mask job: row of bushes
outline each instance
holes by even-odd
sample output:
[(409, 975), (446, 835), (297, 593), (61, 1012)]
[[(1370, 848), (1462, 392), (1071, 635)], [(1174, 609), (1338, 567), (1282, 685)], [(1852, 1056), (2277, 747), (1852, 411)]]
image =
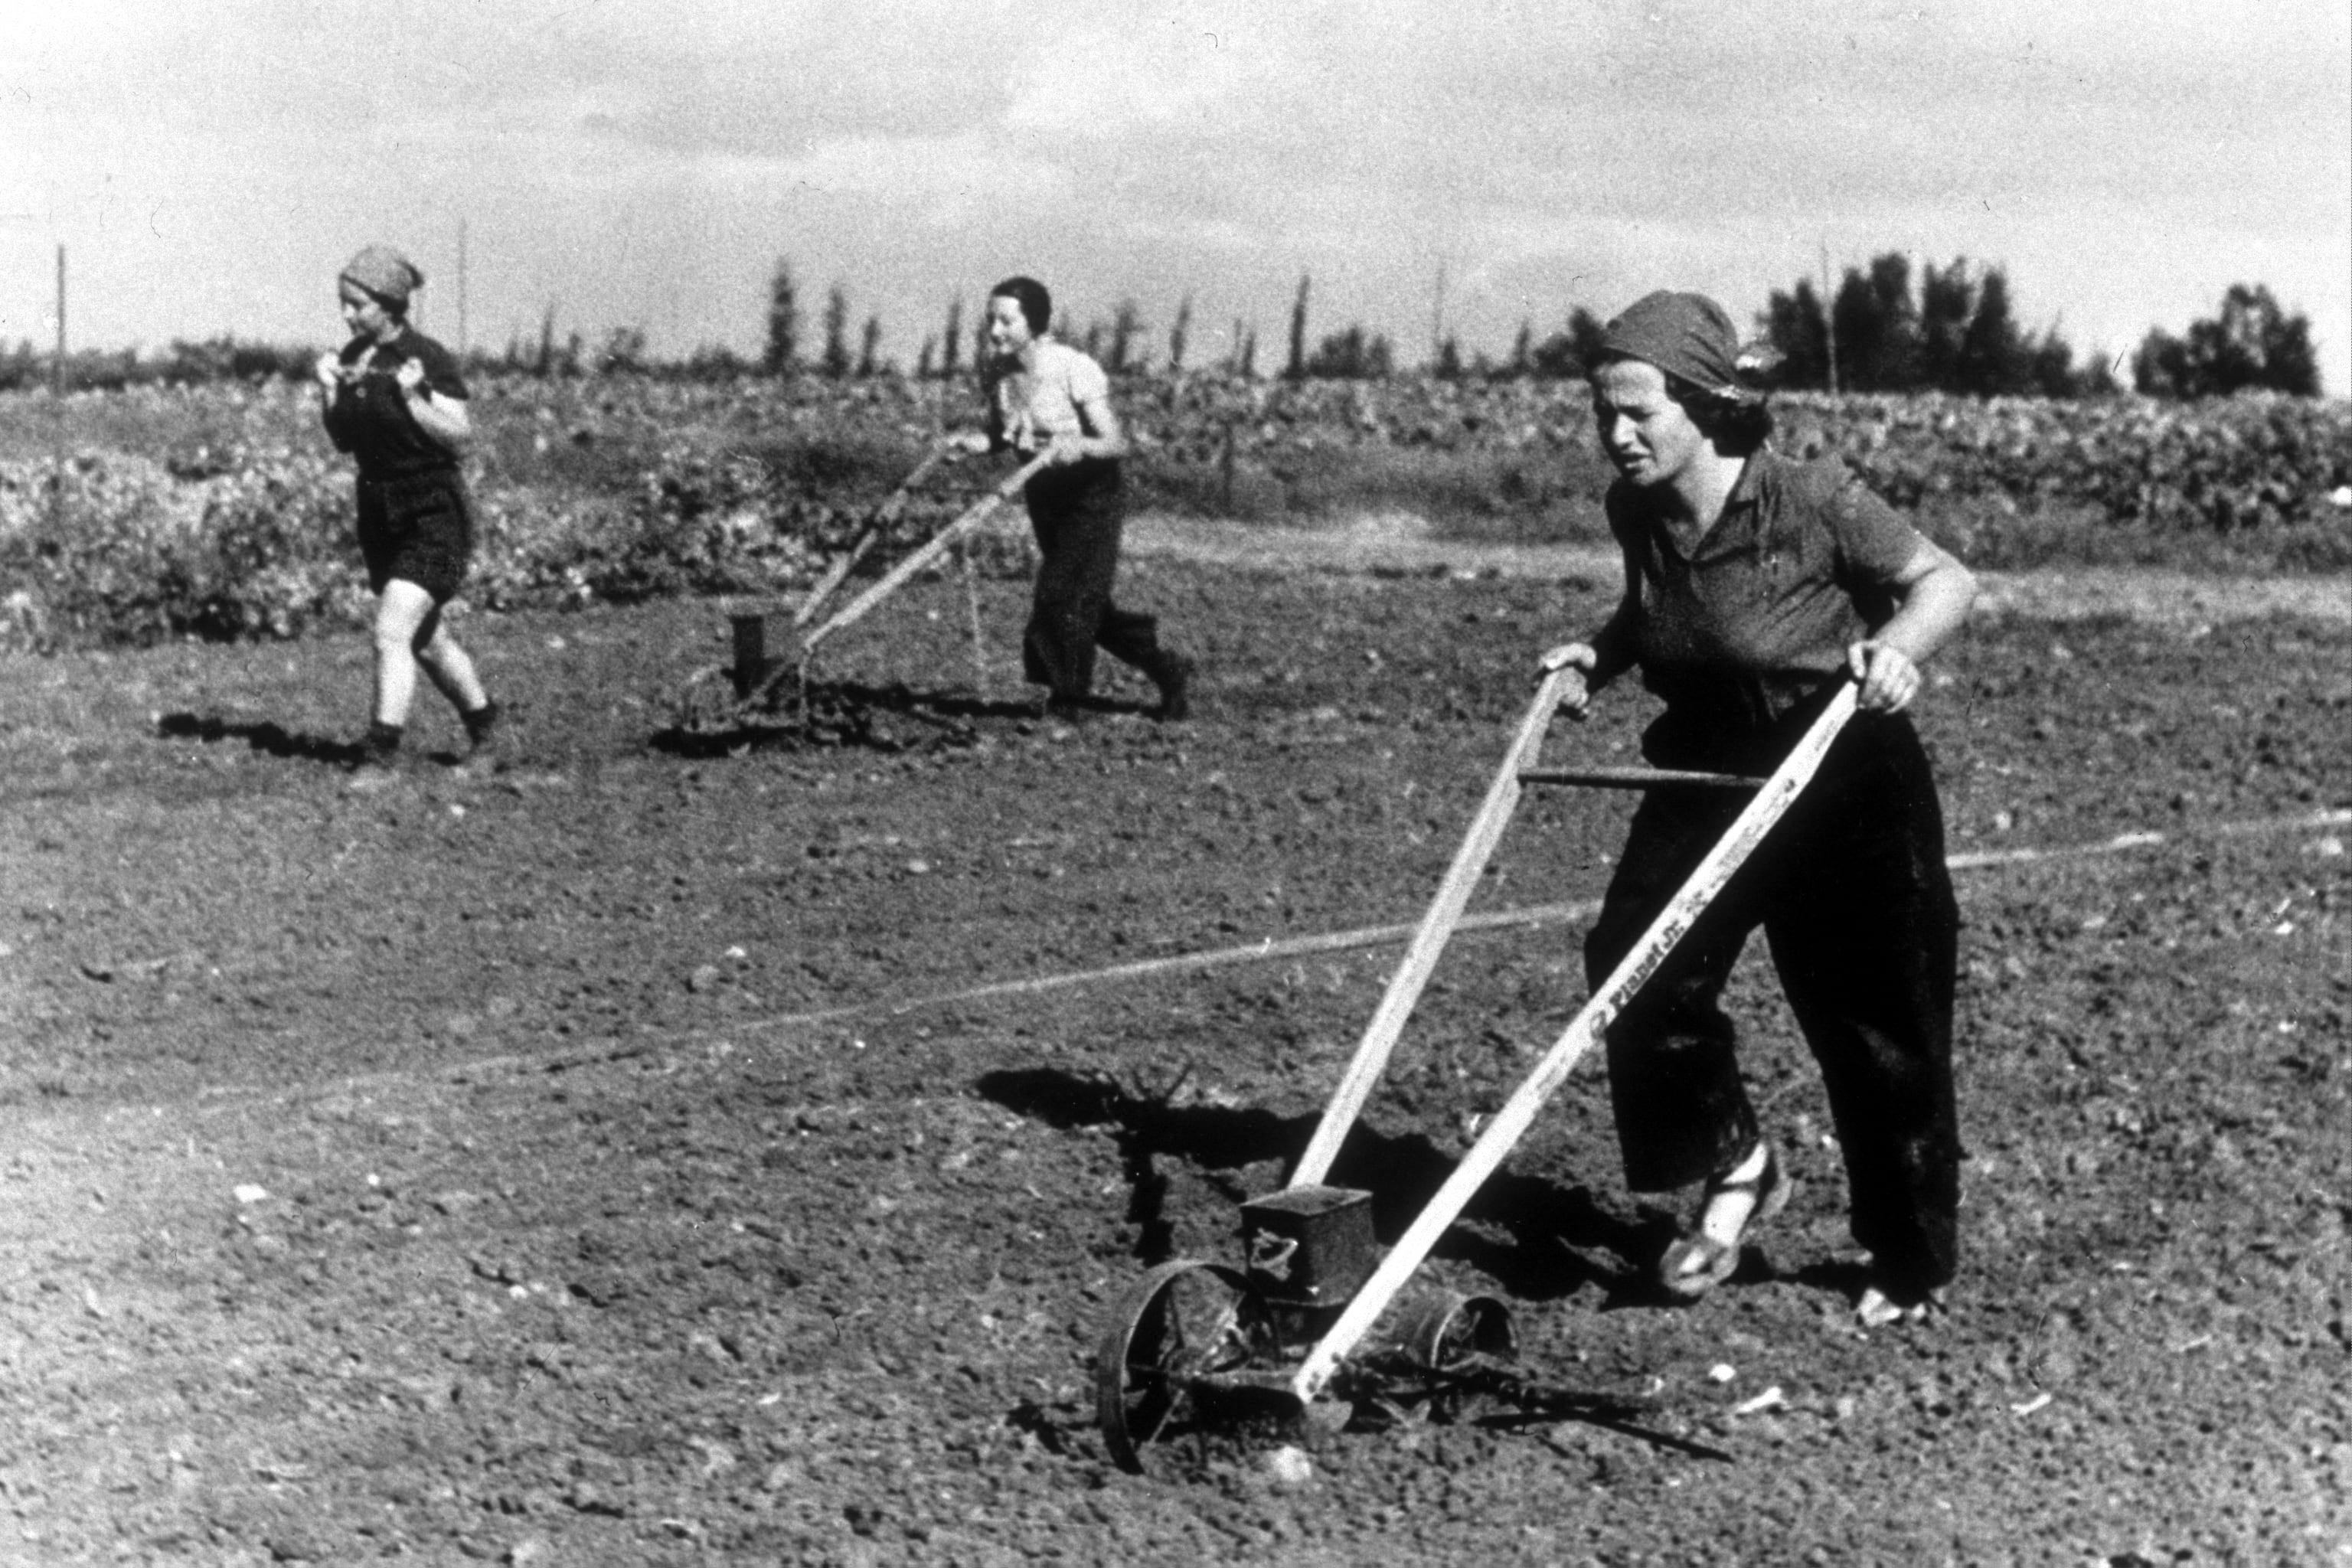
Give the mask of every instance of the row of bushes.
[[(323, 626), (362, 625), (371, 608), (352, 539), (352, 479), (345, 465), (297, 455), (191, 478), (136, 455), (81, 454), (64, 461), (0, 462), (0, 645), (47, 647), (193, 638), (221, 640), (292, 638)], [(632, 495), (556, 499), (544, 492), (491, 485), (477, 488), (478, 547), (465, 597), (488, 609), (568, 608), (677, 595), (773, 594), (804, 584), (864, 527), (866, 511), (810, 496), (761, 460), (680, 448), (663, 454)], [(974, 544), (975, 564), (994, 574), (1025, 570), (1029, 561), (1018, 534), (997, 534)], [(940, 491), (907, 510), (893, 531), (900, 542), (929, 533), (956, 502)]]
[[(963, 402), (933, 384), (747, 379), (713, 386), (613, 381), (569, 388), (518, 378), (479, 386), (473, 477), (483, 528), (469, 599), (499, 609), (792, 589), (842, 547)], [(350, 541), (350, 469), (320, 436), (305, 388), (159, 388), (0, 403), (0, 637), (19, 643), (288, 637), (363, 616), (367, 605)], [(2352, 406), (2264, 397), (2203, 405), (1797, 395), (1780, 402), (1784, 447), (1843, 453), (1884, 494), (1988, 565), (2097, 555), (2128, 534), (2127, 558), (2327, 570), (2352, 568)], [(1139, 505), (1278, 522), (1369, 510), (1412, 510), (1453, 530), (1528, 539), (1598, 538), (1597, 500), (1609, 478), (1575, 384), (1443, 383), (1262, 384), (1196, 376), (1135, 384), (1121, 399), (1139, 451), (1131, 468)], [(900, 520), (904, 536), (927, 534), (993, 468), (976, 465), (936, 486)], [(1027, 549), (1016, 526), (988, 545), (991, 570), (1022, 570)]]

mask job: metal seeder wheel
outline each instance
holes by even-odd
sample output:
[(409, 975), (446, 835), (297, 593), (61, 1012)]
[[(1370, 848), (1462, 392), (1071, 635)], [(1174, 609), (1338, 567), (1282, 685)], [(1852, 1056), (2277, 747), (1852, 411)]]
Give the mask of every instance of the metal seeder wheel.
[(1244, 1370), (1269, 1347), (1273, 1328), (1239, 1270), (1199, 1260), (1179, 1259), (1155, 1267), (1136, 1282), (1116, 1306), (1097, 1355), (1097, 1419), (1112, 1459), (1123, 1468), (1140, 1473), (1142, 1447), (1190, 1428), (1217, 1412), (1219, 1380)]

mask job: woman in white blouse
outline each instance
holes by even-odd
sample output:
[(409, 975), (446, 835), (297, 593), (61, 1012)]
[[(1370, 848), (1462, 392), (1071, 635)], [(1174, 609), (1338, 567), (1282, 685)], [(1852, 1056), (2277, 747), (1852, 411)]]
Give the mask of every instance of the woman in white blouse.
[(1112, 598), (1124, 514), (1120, 462), (1128, 445), (1109, 397), (1108, 378), (1092, 357), (1051, 337), (1051, 298), (1042, 282), (1015, 276), (997, 284), (989, 295), (983, 388), (987, 399), (985, 448), (1047, 458), (1047, 465), (1028, 482), (1024, 496), (1042, 557), (1023, 648), (1027, 680), (1046, 689), (1048, 714), (1075, 722), (1087, 714), (1097, 647), (1142, 671), (1157, 687), (1163, 721), (1187, 718), (1192, 660), (1160, 644), (1155, 616), (1117, 607)]

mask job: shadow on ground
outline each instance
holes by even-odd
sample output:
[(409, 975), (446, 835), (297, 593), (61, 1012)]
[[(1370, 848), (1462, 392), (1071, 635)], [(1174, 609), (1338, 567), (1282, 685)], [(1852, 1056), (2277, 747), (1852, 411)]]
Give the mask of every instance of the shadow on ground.
[[(903, 683), (813, 682), (805, 687), (781, 685), (769, 696), (740, 700), (722, 675), (706, 678), (681, 697), (677, 721), (653, 735), (649, 743), (659, 752), (703, 758), (755, 747), (826, 749), (850, 747), (891, 752), (973, 746), (990, 731), (1009, 727), (1024, 734), (1040, 720), (1036, 702), (990, 698), (965, 691), (920, 689)], [(1150, 713), (1147, 705), (1095, 698), (1085, 704), (1081, 718)]]
[[(1127, 1220), (1139, 1227), (1139, 1259), (1149, 1266), (1171, 1256), (1172, 1228), (1162, 1211), (1168, 1184), (1156, 1162), (1172, 1157), (1206, 1172), (1232, 1172), (1268, 1159), (1294, 1167), (1313, 1134), (1314, 1116), (1281, 1117), (1259, 1109), (1178, 1102), (1181, 1083), (1155, 1092), (1139, 1092), (1107, 1079), (1047, 1068), (984, 1073), (975, 1087), (1006, 1109), (1056, 1128), (1113, 1128), (1133, 1184)], [(1632, 1221), (1607, 1211), (1580, 1185), (1564, 1189), (1547, 1180), (1504, 1172), (1487, 1180), (1435, 1253), (1471, 1265), (1516, 1298), (1548, 1300), (1572, 1294), (1590, 1283), (1603, 1291), (1602, 1309), (1660, 1304), (1646, 1267), (1672, 1234), (1672, 1218), (1651, 1211)], [(1423, 1135), (1389, 1136), (1359, 1123), (1331, 1170), (1329, 1184), (1372, 1192), (1375, 1229), (1383, 1242), (1392, 1243), (1430, 1203), (1458, 1162)], [(1236, 1205), (1250, 1195), (1223, 1182)]]
[(163, 738), (196, 740), (211, 743), (226, 741), (243, 741), (255, 752), (279, 758), (348, 767), (361, 761), (363, 749), (355, 742), (288, 730), (273, 721), (242, 721), (182, 711), (165, 714), (156, 722), (156, 733)]

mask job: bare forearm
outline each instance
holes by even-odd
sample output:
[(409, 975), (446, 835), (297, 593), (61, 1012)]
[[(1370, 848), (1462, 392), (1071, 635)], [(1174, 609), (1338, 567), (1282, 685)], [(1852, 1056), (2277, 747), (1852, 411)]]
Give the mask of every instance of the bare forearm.
[(1127, 443), (1122, 434), (1087, 435), (1062, 437), (1079, 456), (1093, 458), (1119, 458), (1127, 454)]
[(408, 411), (421, 430), (431, 439), (454, 454), (461, 452), (470, 441), (470, 423), (464, 403), (455, 400), (444, 399), (427, 390), (409, 393), (405, 398)]
[(1938, 552), (1939, 560), (1904, 588), (1900, 608), (1875, 634), (1872, 641), (1898, 649), (1915, 664), (1923, 663), (1950, 640), (1963, 626), (1977, 595), (1977, 584), (1973, 574), (1958, 561)]

